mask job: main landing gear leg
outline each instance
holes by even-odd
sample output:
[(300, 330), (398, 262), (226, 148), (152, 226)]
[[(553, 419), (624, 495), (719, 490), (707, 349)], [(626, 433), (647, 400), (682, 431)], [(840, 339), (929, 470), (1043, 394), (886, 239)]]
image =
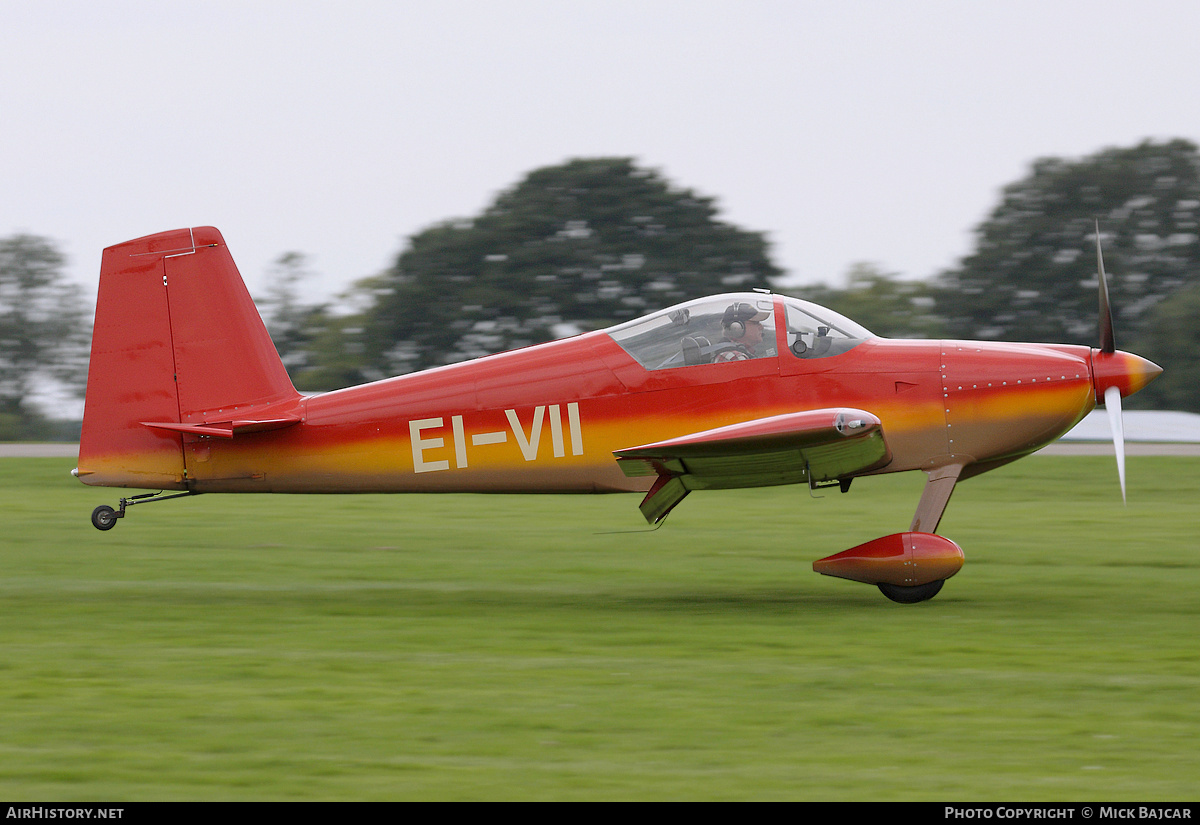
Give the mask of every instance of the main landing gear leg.
[(962, 464), (954, 464), (927, 471), (927, 481), (909, 530), (913, 532), (935, 533), (954, 489), (959, 476), (964, 468)]
[(193, 491), (182, 492), (165, 495), (161, 492), (151, 493), (119, 499), (119, 510), (107, 505), (96, 506), (91, 515), (91, 522), (96, 529), (103, 531), (111, 530), (116, 524), (117, 519), (125, 518), (127, 507), (137, 504), (151, 503), (200, 494)]

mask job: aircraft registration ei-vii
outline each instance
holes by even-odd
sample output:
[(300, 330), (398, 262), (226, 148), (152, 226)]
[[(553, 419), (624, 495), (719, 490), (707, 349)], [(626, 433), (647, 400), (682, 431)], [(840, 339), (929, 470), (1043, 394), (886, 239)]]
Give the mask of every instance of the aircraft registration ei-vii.
[(641, 513), (658, 525), (691, 491), (801, 483), (847, 491), (856, 476), (920, 470), (928, 477), (909, 528), (814, 562), (816, 572), (875, 585), (894, 601), (913, 603), (932, 598), (964, 562), (959, 545), (935, 533), (956, 483), (1030, 454), (1064, 434), (1099, 402), (1109, 410), (1124, 497), (1120, 399), (1141, 389), (1162, 370), (1143, 358), (1116, 350), (1097, 227), (1100, 346), (883, 339), (835, 312), (795, 298), (753, 291), (697, 299), (603, 330), (314, 396), (296, 392), (219, 231), (202, 227), (159, 233), (110, 247), (103, 254), (78, 466), (73, 472), (84, 484), (156, 490), (95, 508), (91, 522), (102, 531), (112, 528), (129, 506), (202, 493), (642, 492)]

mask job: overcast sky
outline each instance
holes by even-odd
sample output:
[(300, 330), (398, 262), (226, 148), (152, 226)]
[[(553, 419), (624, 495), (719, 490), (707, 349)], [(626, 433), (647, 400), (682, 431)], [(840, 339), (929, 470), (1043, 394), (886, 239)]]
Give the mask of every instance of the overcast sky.
[(386, 267), (409, 235), (446, 218), (471, 216), (532, 169), (575, 157), (631, 155), (677, 184), (716, 198), (725, 220), (768, 235), (776, 262), (796, 281), (839, 283), (852, 263), (865, 260), (906, 277), (928, 277), (970, 251), (972, 230), (997, 203), (1000, 187), (1022, 177), (1037, 156), (1078, 157), (1151, 138), (1200, 138), (1199, 2), (1192, 0), (984, 0), (980, 2), (751, 0), (340, 0), (336, 2), (93, 2), (0, 0), (0, 237), (24, 231), (53, 238), (70, 258), (69, 271), (93, 296), (102, 247), (165, 229), (208, 224), (220, 228), (253, 291), (259, 292), (271, 261), (291, 249), (308, 254), (321, 279), (314, 292), (326, 296)]

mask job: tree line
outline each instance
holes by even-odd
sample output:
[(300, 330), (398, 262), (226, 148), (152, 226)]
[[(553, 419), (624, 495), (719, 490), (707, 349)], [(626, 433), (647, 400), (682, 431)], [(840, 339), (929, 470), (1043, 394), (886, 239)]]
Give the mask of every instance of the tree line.
[[(1096, 221), (1100, 228), (1119, 345), (1163, 365), (1164, 375), (1132, 399), (1131, 407), (1200, 411), (1200, 189), (1200, 152), (1194, 143), (1179, 139), (1108, 149), (1080, 159), (1046, 158), (1035, 161), (1026, 176), (1004, 188), (994, 209), (974, 230), (974, 249), (953, 267), (920, 280), (904, 278), (875, 264), (855, 264), (840, 284), (789, 289), (763, 234), (722, 221), (715, 200), (674, 184), (631, 158), (590, 158), (537, 169), (503, 192), (477, 216), (440, 222), (411, 236), (386, 271), (357, 281), (337, 302), (307, 303), (298, 297), (312, 270), (303, 252), (287, 252), (274, 263), (266, 293), (257, 297), (269, 329), (298, 389), (316, 392), (432, 367), (610, 325), (687, 299), (717, 292), (769, 288), (827, 305), (884, 336), (1097, 344)], [(88, 330), (82, 292), (63, 277), (63, 257), (46, 238), (22, 234), (0, 239), (0, 439), (70, 436), (71, 426), (40, 401), (38, 389), (50, 384), (81, 395), (86, 374)]]

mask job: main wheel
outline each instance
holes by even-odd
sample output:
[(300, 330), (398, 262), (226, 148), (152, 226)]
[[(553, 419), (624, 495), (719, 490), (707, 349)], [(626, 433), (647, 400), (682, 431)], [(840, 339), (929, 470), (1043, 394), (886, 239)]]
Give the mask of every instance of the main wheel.
[(893, 601), (904, 604), (913, 604), (933, 598), (941, 589), (946, 579), (940, 579), (923, 585), (909, 586), (903, 586), (884, 583), (878, 583), (876, 587), (888, 598)]
[(94, 509), (91, 515), (92, 524), (99, 530), (104, 531), (111, 529), (115, 526), (117, 518), (116, 511), (112, 507), (105, 505), (101, 505)]

